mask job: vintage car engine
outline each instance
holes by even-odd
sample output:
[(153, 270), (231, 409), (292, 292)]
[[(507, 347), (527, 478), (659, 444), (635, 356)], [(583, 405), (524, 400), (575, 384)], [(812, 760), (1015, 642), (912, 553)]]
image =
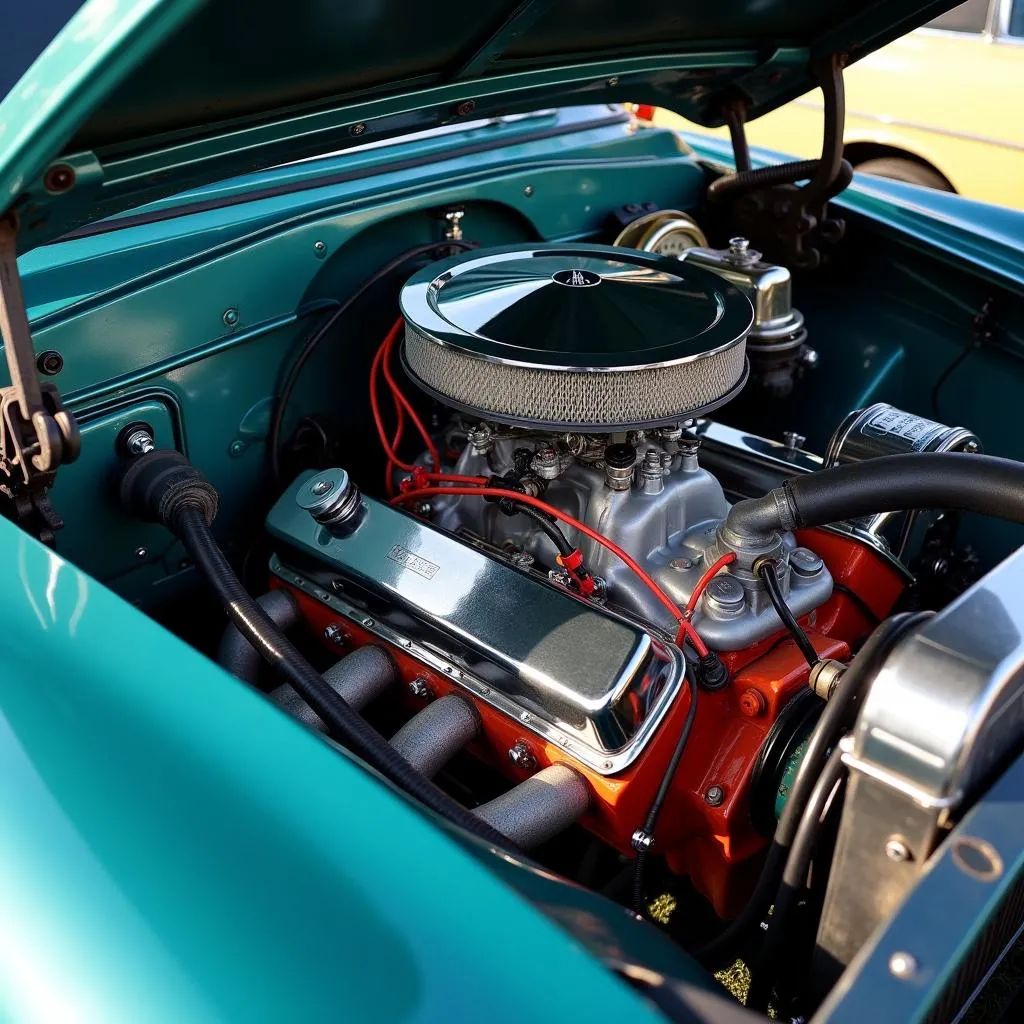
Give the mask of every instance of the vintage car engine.
[[(279, 590), (269, 598), (288, 622), (303, 618), (335, 650), (382, 645), (400, 668), (406, 712), (418, 712), (393, 741), (416, 764), (424, 756), (431, 775), (466, 746), (519, 784), (476, 812), (528, 849), (578, 821), (623, 854), (654, 849), (728, 917), (747, 897), (751, 857), (763, 848), (785, 799), (786, 779), (822, 703), (808, 686), (809, 658), (789, 637), (772, 596), (802, 627), (820, 665), (833, 664), (892, 607), (906, 576), (870, 530), (784, 532), (768, 541), (729, 533), (729, 502), (719, 478), (700, 464), (705, 437), (718, 459), (751, 455), (721, 440), (706, 415), (742, 389), (748, 371), (743, 349), (755, 318), (747, 291), (706, 268), (606, 246), (522, 246), (451, 257), (413, 276), (402, 293), (405, 367), (418, 385), (456, 412), (443, 441), (451, 473), (433, 474), (427, 452), (398, 480), (397, 508), (360, 493), (343, 469), (306, 474), (278, 501), (266, 524), (280, 547), (272, 567)], [(643, 825), (682, 731), (691, 734), (654, 833)], [(316, 718), (287, 686), (274, 698), (315, 725)], [(773, 465), (794, 473), (814, 457), (788, 449)], [(533, 498), (569, 517), (561, 524), (526, 503)], [(512, 497), (489, 499), (473, 492), (482, 484)], [(707, 646), (702, 653), (683, 640), (689, 629)]]

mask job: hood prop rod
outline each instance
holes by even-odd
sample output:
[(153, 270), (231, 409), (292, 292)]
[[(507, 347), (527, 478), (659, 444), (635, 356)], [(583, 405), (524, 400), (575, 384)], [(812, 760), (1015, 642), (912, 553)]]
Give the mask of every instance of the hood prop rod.
[(37, 375), (36, 358), (28, 322), (17, 264), (17, 218), (10, 212), (0, 218), (0, 332), (11, 381), (11, 385), (0, 389), (0, 491), (13, 505), (13, 518), (41, 541), (52, 546), (55, 532), (64, 524), (50, 504), (47, 495), (60, 465), (74, 460), (80, 451), (80, 432), (74, 416), (65, 408), (55, 385), (49, 382), (41, 383)]

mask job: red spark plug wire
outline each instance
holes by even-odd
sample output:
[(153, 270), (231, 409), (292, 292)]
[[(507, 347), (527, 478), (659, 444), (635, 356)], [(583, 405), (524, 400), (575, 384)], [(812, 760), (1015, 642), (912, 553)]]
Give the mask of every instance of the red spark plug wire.
[(680, 624), (676, 639), (679, 644), (688, 638), (699, 657), (708, 656), (708, 649), (683, 612), (661, 588), (653, 578), (625, 551), (606, 537), (554, 506), (532, 496), (506, 489), (487, 486), (442, 486), (418, 488), (399, 495), (391, 500), (392, 506), (439, 495), (451, 495), (455, 496), (478, 495), (482, 497), (505, 498), (534, 507), (560, 520), (610, 551), (632, 570)]
[(714, 577), (726, 566), (736, 561), (736, 552), (728, 552), (715, 561), (700, 577), (691, 594), (683, 614), (687, 620), (691, 619), (703, 592)]

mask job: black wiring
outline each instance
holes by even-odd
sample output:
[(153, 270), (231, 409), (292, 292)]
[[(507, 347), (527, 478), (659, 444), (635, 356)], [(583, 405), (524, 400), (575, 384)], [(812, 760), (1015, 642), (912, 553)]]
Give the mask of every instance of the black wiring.
[(833, 590), (845, 596), (854, 603), (858, 610), (874, 627), (881, 623), (882, 619), (870, 606), (866, 600), (849, 587), (842, 583), (837, 581), (833, 581)]
[(275, 401), (267, 439), (271, 473), (276, 483), (281, 481), (280, 455), (281, 437), (285, 412), (290, 398), (303, 368), (326, 334), (353, 305), (362, 296), (374, 286), (410, 260), (433, 253), (440, 249), (470, 249), (476, 247), (471, 243), (449, 240), (443, 240), (413, 247), (401, 253), (376, 270), (342, 301), (308, 337), (285, 376)]
[(771, 992), (775, 969), (784, 950), (793, 949), (789, 942), (790, 920), (805, 892), (808, 873), (821, 833), (822, 820), (831, 805), (832, 796), (841, 782), (846, 770), (842, 760), (842, 752), (838, 744), (833, 750), (814, 786), (798, 826), (787, 857), (780, 886), (774, 901), (774, 910), (769, 919), (752, 977), (746, 1006), (765, 1013)]
[[(695, 680), (693, 668), (687, 658), (685, 669), (685, 679), (689, 688), (690, 702), (685, 721), (655, 796), (644, 820), (643, 831), (649, 837), (654, 837), (656, 825), (693, 727), (697, 705), (698, 687)], [(649, 852), (645, 849), (639, 849), (634, 862), (633, 883), (633, 908), (638, 913), (643, 913), (645, 869)]]
[(575, 554), (576, 548), (567, 538), (559, 526), (540, 510), (528, 505), (516, 502), (511, 499), (504, 499), (514, 512), (528, 517), (533, 520), (552, 541), (561, 556), (568, 557)]
[(781, 590), (776, 573), (776, 563), (766, 559), (757, 566), (757, 574), (764, 584), (767, 594), (779, 617), (810, 666), (814, 666), (819, 659), (816, 651), (790, 609)]

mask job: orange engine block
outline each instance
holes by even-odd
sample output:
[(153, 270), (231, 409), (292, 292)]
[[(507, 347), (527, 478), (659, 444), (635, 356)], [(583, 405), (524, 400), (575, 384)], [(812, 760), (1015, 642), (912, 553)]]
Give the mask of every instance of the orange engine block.
[[(750, 802), (751, 783), (759, 753), (771, 728), (788, 702), (807, 685), (808, 665), (784, 631), (745, 650), (723, 656), (732, 680), (721, 692), (701, 693), (693, 729), (658, 825), (656, 846), (674, 872), (686, 875), (722, 917), (733, 917), (745, 900), (766, 838), (752, 824)], [(580, 823), (620, 852), (631, 853), (630, 838), (643, 819), (661, 780), (688, 709), (689, 697), (685, 689), (641, 755), (620, 774), (605, 777), (578, 763), (556, 745), (522, 729), (515, 719), (476, 700), (483, 732), (469, 749), (518, 783), (529, 774), (512, 763), (507, 753), (518, 744), (526, 745), (538, 769), (554, 763), (569, 763), (586, 778), (592, 790), (592, 806)], [(851, 538), (818, 529), (798, 534), (798, 540), (821, 555), (836, 582), (855, 592), (880, 619), (889, 612), (905, 584), (899, 574), (870, 548)], [(851, 645), (874, 627), (858, 604), (838, 589), (824, 606), (800, 620), (815, 648), (824, 658), (848, 658)], [(328, 626), (340, 623), (351, 648), (382, 641), (354, 620), (340, 620), (337, 612), (278, 579), (274, 585), (288, 587), (316, 635), (323, 637)], [(435, 697), (454, 692), (475, 699), (450, 679), (396, 647), (390, 648), (406, 685), (422, 679)], [(422, 699), (405, 686), (403, 698), (410, 716), (422, 707)]]

